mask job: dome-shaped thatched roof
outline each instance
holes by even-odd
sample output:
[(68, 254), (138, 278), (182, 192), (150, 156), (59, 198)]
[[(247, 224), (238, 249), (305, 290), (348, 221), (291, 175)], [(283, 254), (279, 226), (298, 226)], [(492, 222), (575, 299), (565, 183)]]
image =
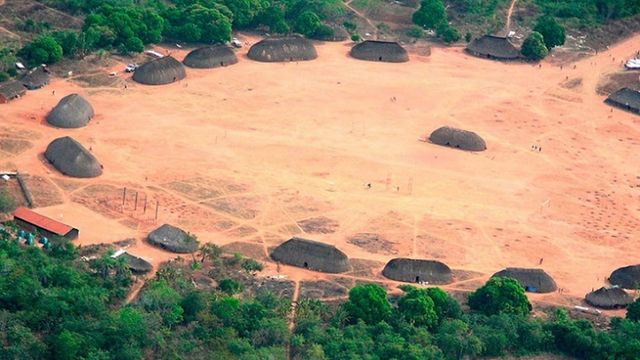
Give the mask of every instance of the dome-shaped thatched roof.
[(182, 64), (171, 56), (166, 56), (147, 62), (136, 69), (133, 76), (133, 80), (139, 83), (149, 85), (162, 85), (171, 83), (186, 78), (186, 70)]
[(429, 260), (402, 258), (393, 258), (385, 266), (382, 272), (383, 276), (393, 280), (409, 282), (436, 284), (447, 284), (453, 281), (451, 269), (445, 264), (441, 262), (433, 260)]
[(48, 146), (44, 154), (45, 158), (58, 170), (64, 174), (72, 177), (87, 178), (96, 177), (102, 174), (102, 170), (101, 166), (95, 157), (77, 141), (70, 137), (66, 136), (53, 140)]
[(325, 41), (343, 41), (348, 40), (350, 36), (345, 28), (336, 24), (326, 24), (332, 30), (332, 34), (328, 35), (314, 35), (313, 38), (318, 40)]
[(135, 274), (143, 274), (148, 272), (152, 270), (152, 265), (144, 259), (137, 257), (126, 252), (119, 256), (124, 258), (130, 270)]
[(515, 60), (520, 59), (520, 52), (507, 38), (493, 35), (485, 35), (476, 39), (475, 39), (469, 44), (465, 50), (469, 53), (475, 56), (493, 59), (504, 60)]
[(149, 243), (175, 253), (193, 253), (199, 248), (199, 242), (183, 230), (174, 226), (167, 224), (165, 224), (148, 234), (148, 239)]
[(397, 63), (409, 61), (408, 53), (401, 45), (396, 42), (381, 41), (375, 40), (367, 40), (353, 46), (350, 52), (351, 56), (357, 59), (371, 61), (377, 61)]
[(263, 62), (278, 62), (297, 61), (312, 60), (317, 58), (317, 53), (315, 47), (311, 41), (300, 36), (289, 36), (287, 37), (280, 37), (266, 38), (252, 46), (247, 55), (250, 59)]
[(614, 285), (627, 289), (640, 289), (640, 265), (633, 265), (629, 266), (623, 267), (617, 269), (613, 271), (609, 278), (609, 282)]
[(480, 136), (473, 132), (449, 127), (442, 127), (432, 132), (429, 139), (434, 144), (456, 148), (469, 151), (481, 151), (486, 150), (486, 143)]
[(41, 66), (36, 69), (31, 71), (25, 75), (20, 79), (21, 83), (29, 90), (33, 90), (41, 88), (48, 84), (50, 79), (49, 75)]
[(70, 94), (61, 99), (59, 103), (54, 107), (47, 117), (47, 122), (54, 126), (62, 128), (77, 128), (85, 126), (94, 115), (94, 111), (90, 103), (78, 94)]
[(213, 46), (202, 47), (192, 51), (184, 58), (183, 62), (186, 66), (194, 68), (214, 68), (236, 64), (238, 61), (237, 57), (234, 51), (231, 47), (224, 45), (217, 45)]
[(545, 271), (541, 269), (519, 268), (508, 268), (496, 273), (491, 277), (508, 277), (517, 280), (520, 284), (527, 292), (544, 293), (552, 292), (557, 290), (557, 286), (552, 277), (548, 275)]
[(275, 261), (290, 265), (317, 271), (329, 273), (341, 273), (350, 270), (350, 265), (347, 255), (333, 246), (319, 242), (295, 237), (281, 244), (272, 251), (271, 258)]
[(607, 288), (603, 287), (589, 293), (585, 297), (585, 301), (592, 306), (607, 309), (623, 308), (633, 303), (633, 297), (620, 288), (615, 287), (613, 288)]
[(611, 94), (605, 101), (608, 105), (616, 106), (622, 109), (639, 114), (640, 114), (640, 91), (635, 90), (628, 88), (623, 88)]

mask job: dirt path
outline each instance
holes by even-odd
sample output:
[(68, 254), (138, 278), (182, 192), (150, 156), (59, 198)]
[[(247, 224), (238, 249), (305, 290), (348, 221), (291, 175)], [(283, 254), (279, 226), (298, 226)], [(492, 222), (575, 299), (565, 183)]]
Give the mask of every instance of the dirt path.
[(507, 36), (510, 30), (511, 21), (513, 10), (517, 1), (518, 0), (512, 0), (507, 13), (507, 17), (505, 27), (505, 29), (506, 34)]
[(374, 32), (373, 34), (376, 40), (378, 37), (378, 30), (377, 28), (371, 21), (368, 17), (354, 8), (349, 4), (351, 4), (353, 0), (349, 0), (348, 2), (344, 3), (345, 6), (358, 16), (365, 20), (369, 26), (371, 26)]

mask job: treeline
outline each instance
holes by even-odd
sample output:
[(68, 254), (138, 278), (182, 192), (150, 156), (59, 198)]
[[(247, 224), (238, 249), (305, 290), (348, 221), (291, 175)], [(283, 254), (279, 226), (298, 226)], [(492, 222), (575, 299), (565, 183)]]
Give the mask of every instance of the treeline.
[(544, 14), (551, 15), (555, 17), (571, 20), (582, 26), (588, 27), (605, 22), (630, 16), (640, 13), (640, 1), (636, 0), (566, 0), (562, 1), (550, 0), (535, 0), (534, 2)]
[(311, 37), (329, 37), (334, 31), (325, 23), (342, 15), (343, 7), (341, 0), (176, 0), (164, 1), (154, 0), (142, 1), (120, 0), (48, 0), (46, 4), (68, 13), (86, 16), (80, 32), (68, 30), (51, 32), (49, 26), (31, 26), (27, 28), (41, 34), (24, 46), (17, 54), (33, 66), (43, 63), (52, 64), (64, 57), (72, 57), (100, 49), (122, 53), (141, 52), (146, 44), (167, 40), (183, 42), (215, 44), (229, 42), (233, 29), (260, 28), (275, 34), (299, 33)]
[[(287, 349), (293, 359), (317, 360), (330, 359), (458, 359), (481, 356), (523, 355), (544, 352), (556, 352), (582, 359), (636, 359), (640, 351), (640, 305), (637, 301), (628, 311), (627, 319), (613, 318), (610, 331), (598, 331), (587, 320), (572, 320), (562, 309), (545, 319), (529, 317), (531, 307), (520, 284), (511, 279), (493, 279), (469, 296), (470, 313), (463, 312), (458, 302), (440, 289), (402, 286), (403, 294), (389, 299), (386, 289), (374, 284), (359, 285), (351, 289), (347, 302), (331, 306), (315, 300), (301, 300), (297, 306), (294, 331), (289, 330), (288, 319), (291, 302), (265, 291), (243, 292), (243, 282), (220, 274), (243, 274), (249, 282), (261, 267), (239, 256), (223, 256), (219, 248), (213, 245), (204, 246), (192, 261), (165, 265), (145, 286), (135, 301), (127, 306), (123, 301), (133, 281), (124, 261), (106, 255), (90, 261), (81, 260), (77, 250), (70, 243), (54, 239), (47, 250), (18, 243), (11, 232), (3, 231), (0, 241), (0, 359), (287, 359)], [(207, 274), (213, 277), (218, 286), (208, 290), (196, 288), (194, 280)]]

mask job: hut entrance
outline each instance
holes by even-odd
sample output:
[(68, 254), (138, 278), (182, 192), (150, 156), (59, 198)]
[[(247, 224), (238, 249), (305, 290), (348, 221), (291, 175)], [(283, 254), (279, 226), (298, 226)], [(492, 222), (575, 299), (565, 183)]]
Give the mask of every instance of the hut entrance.
[(420, 276), (416, 276), (415, 281), (416, 283), (420, 283)]
[(222, 62), (220, 62), (220, 66), (224, 66), (224, 63)]
[(306, 262), (304, 262), (303, 266), (304, 268), (308, 268), (308, 263)]
[(381, 61), (382, 61), (382, 57), (379, 57), (378, 60)]

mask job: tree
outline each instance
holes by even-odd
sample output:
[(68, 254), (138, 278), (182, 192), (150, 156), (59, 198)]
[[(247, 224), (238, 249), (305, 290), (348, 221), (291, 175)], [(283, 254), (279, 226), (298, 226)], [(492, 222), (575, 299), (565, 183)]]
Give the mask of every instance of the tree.
[(445, 23), (445, 24), (441, 25), (436, 31), (436, 35), (442, 39), (445, 43), (449, 44), (460, 40), (460, 35), (458, 31), (453, 27)]
[(237, 28), (243, 28), (252, 25), (259, 13), (260, 13), (269, 5), (269, 1), (259, 0), (224, 0), (223, 3), (233, 13), (233, 26)]
[(295, 31), (304, 35), (309, 36), (313, 35), (321, 24), (320, 19), (318, 15), (311, 11), (305, 11), (295, 20), (294, 27)]
[(13, 211), (15, 208), (15, 202), (14, 200), (8, 192), (4, 189), (0, 189), (0, 213), (5, 213)]
[(243, 288), (243, 285), (237, 281), (230, 279), (226, 278), (228, 279), (223, 279), (219, 282), (218, 287), (220, 290), (230, 295), (233, 295), (242, 292)]
[(406, 34), (411, 37), (418, 39), (423, 37), (424, 36), (424, 32), (421, 26), (413, 25), (406, 31)]
[(28, 44), (20, 50), (19, 55), (27, 58), (32, 65), (37, 65), (42, 63), (49, 64), (53, 64), (61, 60), (63, 55), (63, 52), (62, 48), (52, 36), (48, 35), (41, 35)]
[(63, 55), (69, 57), (75, 55), (78, 48), (79, 42), (78, 35), (75, 31), (64, 30), (62, 31), (57, 31), (52, 33), (52, 36), (56, 41), (61, 46), (63, 51)]
[(537, 61), (542, 59), (548, 55), (548, 50), (544, 43), (544, 37), (539, 33), (534, 31), (530, 33), (523, 43), (521, 50), (521, 54), (530, 60)]
[(361, 320), (368, 324), (375, 324), (389, 318), (391, 314), (391, 306), (387, 299), (385, 289), (375, 284), (367, 284), (353, 287), (349, 292), (349, 300), (342, 305), (352, 323)]
[(408, 322), (418, 326), (423, 326), (430, 328), (436, 325), (438, 321), (438, 317), (435, 310), (434, 301), (430, 298), (425, 290), (413, 287), (408, 289), (407, 293), (398, 300), (398, 310)]
[(516, 280), (510, 278), (500, 277), (493, 277), (486, 284), (469, 295), (468, 302), (471, 309), (488, 315), (493, 315), (502, 313), (518, 315), (525, 315), (529, 313), (531, 309), (531, 305), (528, 300), (522, 287)]
[(464, 359), (466, 354), (472, 358), (481, 353), (482, 347), (482, 343), (471, 331), (467, 323), (458, 319), (444, 320), (438, 329), (435, 339), (438, 346), (442, 351), (447, 359)]
[(205, 261), (207, 259), (214, 261), (218, 259), (222, 253), (222, 248), (212, 243), (204, 243), (199, 249), (199, 253), (201, 258), (200, 261), (201, 263)]
[(633, 321), (640, 322), (640, 298), (639, 298), (627, 308), (626, 317), (626, 319)]
[(546, 15), (541, 17), (536, 21), (536, 25), (534, 26), (533, 31), (540, 33), (543, 37), (545, 45), (549, 50), (556, 46), (560, 46), (564, 44), (566, 38), (565, 31), (564, 27), (557, 22), (554, 17)]
[(428, 29), (438, 29), (442, 24), (447, 22), (446, 11), (442, 0), (422, 0), (420, 7), (413, 15), (412, 18), (413, 23)]
[(125, 40), (124, 46), (128, 52), (142, 52), (144, 49), (144, 45), (141, 39), (136, 36), (132, 36)]
[(440, 321), (446, 318), (460, 318), (462, 315), (462, 311), (458, 302), (453, 298), (441, 289), (436, 287), (424, 289), (425, 293), (433, 300), (434, 304), (434, 308), (437, 316)]

